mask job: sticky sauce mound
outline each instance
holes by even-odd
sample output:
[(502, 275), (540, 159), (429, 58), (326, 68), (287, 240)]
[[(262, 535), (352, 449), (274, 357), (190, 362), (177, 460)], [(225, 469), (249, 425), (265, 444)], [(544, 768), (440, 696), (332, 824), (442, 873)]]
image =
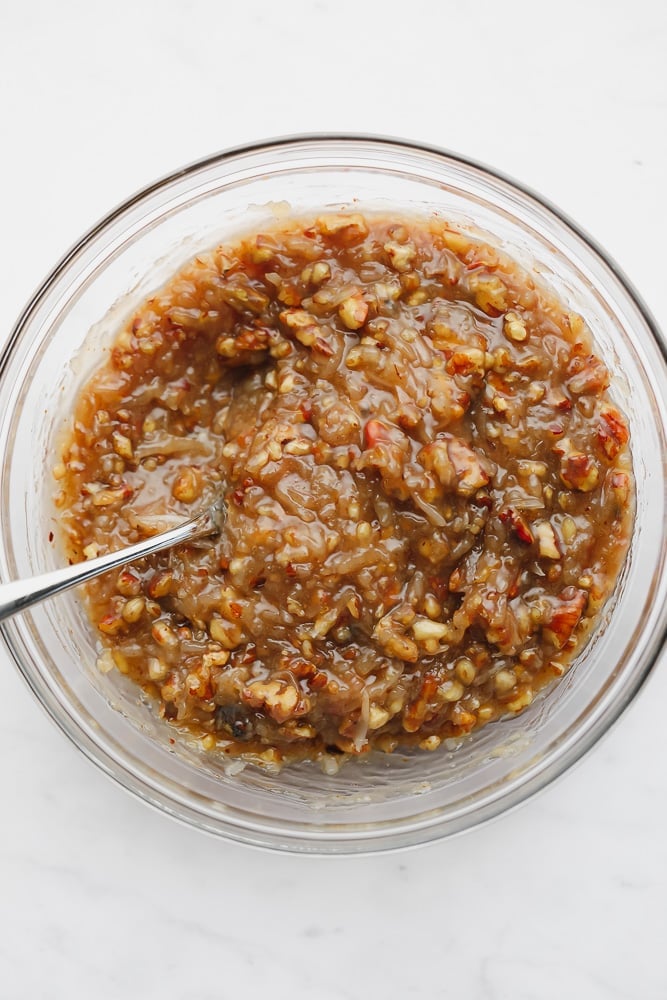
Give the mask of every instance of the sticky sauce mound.
[(72, 559), (88, 558), (184, 520), (224, 490), (229, 510), (224, 535), (153, 557), (87, 584), (87, 607), (100, 639), (99, 667), (128, 674), (151, 695), (161, 716), (202, 739), (205, 749), (272, 766), (299, 759), (319, 760), (331, 771), (344, 756), (417, 744), (426, 750), (529, 705), (538, 691), (566, 671), (611, 593), (628, 546), (633, 517), (634, 487), (626, 421), (608, 394), (610, 378), (585, 322), (500, 251), (443, 223), (333, 213), (248, 237), (195, 258), (136, 310), (119, 334), (107, 360), (81, 392), (58, 474), (58, 510)]

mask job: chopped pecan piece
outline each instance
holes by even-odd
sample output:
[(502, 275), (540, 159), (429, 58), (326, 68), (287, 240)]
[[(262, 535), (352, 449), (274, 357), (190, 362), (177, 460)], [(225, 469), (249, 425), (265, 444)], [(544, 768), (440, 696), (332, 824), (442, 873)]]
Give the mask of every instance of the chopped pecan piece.
[(609, 473), (606, 481), (617, 499), (618, 507), (622, 510), (627, 507), (630, 494), (630, 480), (628, 474), (619, 470), (613, 470)]
[(370, 419), (366, 424), (364, 430), (364, 438), (366, 447), (371, 448), (381, 442), (388, 442), (392, 440), (388, 427), (380, 421), (375, 419)]
[(567, 384), (570, 391), (576, 395), (590, 394), (595, 396), (600, 394), (609, 386), (609, 374), (607, 368), (597, 356), (591, 354), (585, 357), (578, 356), (572, 359), (567, 369), (568, 377)]
[(346, 243), (352, 243), (361, 240), (368, 234), (368, 227), (364, 218), (361, 214), (326, 214), (319, 217), (316, 221), (316, 225), (319, 232), (328, 236), (344, 236)]
[(355, 294), (345, 299), (341, 304), (338, 311), (341, 319), (346, 327), (350, 330), (359, 330), (364, 324), (368, 315), (369, 308), (368, 304), (364, 299), (361, 294)]
[(616, 458), (623, 446), (627, 444), (629, 437), (627, 425), (618, 410), (610, 406), (606, 406), (601, 409), (597, 435), (598, 442), (604, 453), (610, 460)]
[(546, 521), (540, 521), (533, 526), (537, 537), (540, 556), (551, 559), (557, 560), (561, 558), (558, 542), (553, 528), (550, 522)]
[(560, 458), (560, 477), (563, 483), (569, 488), (583, 492), (590, 492), (596, 487), (599, 479), (599, 471), (592, 457), (576, 450), (568, 437), (564, 439), (552, 449)]
[(401, 244), (394, 241), (390, 241), (384, 244), (384, 249), (392, 266), (399, 272), (405, 272), (409, 270), (415, 255), (415, 248), (410, 244)]
[(436, 678), (427, 674), (423, 680), (418, 696), (408, 707), (405, 711), (402, 724), (405, 731), (410, 733), (418, 731), (421, 726), (428, 716), (435, 714), (437, 707), (434, 701), (439, 686)]
[(499, 518), (503, 523), (510, 525), (519, 540), (523, 543), (529, 545), (533, 543), (534, 537), (525, 517), (512, 508), (508, 508), (498, 514)]
[(128, 484), (125, 483), (117, 487), (112, 488), (110, 487), (91, 490), (92, 503), (94, 507), (102, 507), (111, 506), (122, 503), (130, 498), (134, 491)]
[(398, 608), (386, 615), (377, 622), (372, 635), (383, 648), (387, 654), (404, 661), (414, 663), (419, 659), (419, 651), (415, 642), (404, 635), (406, 624), (399, 621), (400, 614)]
[(287, 328), (290, 334), (302, 344), (308, 347), (312, 346), (321, 333), (319, 325), (310, 313), (303, 309), (292, 308), (292, 309), (283, 310), (279, 315), (280, 320)]
[(302, 696), (294, 684), (285, 680), (273, 680), (266, 681), (254, 681), (243, 689), (242, 696), (244, 702), (250, 707), (256, 709), (265, 709), (272, 718), (279, 724), (306, 713), (310, 707), (308, 699)]
[(419, 458), (427, 471), (434, 471), (443, 486), (453, 490), (463, 496), (472, 496), (476, 491), (490, 482), (492, 468), (491, 463), (481, 457), (464, 441), (446, 433), (420, 450)]
[(588, 601), (588, 595), (585, 591), (568, 586), (560, 595), (557, 603), (553, 610), (549, 621), (543, 628), (544, 637), (559, 649), (563, 648), (571, 637), (581, 618)]
[(486, 354), (482, 349), (472, 348), (463, 349), (454, 351), (447, 362), (446, 369), (449, 374), (462, 376), (475, 375), (483, 376), (485, 369), (485, 360)]

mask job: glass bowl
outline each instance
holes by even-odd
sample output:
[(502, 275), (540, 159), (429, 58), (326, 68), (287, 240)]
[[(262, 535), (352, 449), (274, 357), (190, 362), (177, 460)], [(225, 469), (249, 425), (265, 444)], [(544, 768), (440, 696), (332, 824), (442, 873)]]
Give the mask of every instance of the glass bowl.
[(0, 362), (0, 575), (4, 581), (53, 569), (64, 557), (48, 536), (55, 528), (50, 471), (76, 392), (98, 363), (123, 318), (184, 261), (220, 240), (264, 225), (288, 211), (306, 215), (326, 207), (397, 211), (401, 216), (439, 214), (466, 228), (487, 233), (523, 266), (534, 271), (588, 321), (613, 377), (613, 394), (629, 418), (637, 489), (637, 513), (629, 556), (612, 600), (570, 672), (519, 716), (496, 722), (435, 752), (380, 754), (346, 764), (337, 775), (324, 775), (317, 765), (300, 764), (276, 774), (210, 756), (158, 718), (138, 689), (119, 674), (103, 675), (96, 668), (96, 639), (76, 592), (61, 596), (2, 625), (2, 639), (33, 692), (59, 726), (86, 755), (123, 786), (164, 811), (199, 828), (235, 840), (276, 849), (315, 853), (366, 852), (417, 844), (462, 831), (515, 806), (563, 772), (595, 744), (633, 698), (656, 661), (665, 637), (667, 598), (665, 530), (665, 486), (667, 379), (664, 345), (645, 307), (619, 270), (590, 239), (540, 198), (489, 170), (443, 151), (375, 137), (311, 137), (279, 140), (222, 153), (170, 175), (128, 200), (84, 236), (55, 268), (21, 314)]

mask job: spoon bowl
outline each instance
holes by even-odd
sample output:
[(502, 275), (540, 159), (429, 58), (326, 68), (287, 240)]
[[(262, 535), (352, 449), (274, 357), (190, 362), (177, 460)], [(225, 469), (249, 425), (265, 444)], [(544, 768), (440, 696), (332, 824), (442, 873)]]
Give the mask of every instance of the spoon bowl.
[(26, 609), (63, 591), (81, 584), (108, 571), (124, 566), (128, 563), (166, 549), (197, 539), (220, 533), (226, 521), (226, 507), (224, 497), (220, 494), (212, 504), (181, 524), (129, 546), (88, 560), (27, 579), (0, 584), (0, 622)]

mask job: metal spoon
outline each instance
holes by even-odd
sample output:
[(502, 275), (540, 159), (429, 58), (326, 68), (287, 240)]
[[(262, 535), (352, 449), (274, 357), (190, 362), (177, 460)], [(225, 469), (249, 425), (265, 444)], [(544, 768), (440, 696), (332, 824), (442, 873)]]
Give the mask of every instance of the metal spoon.
[(0, 584), (0, 622), (5, 619), (63, 591), (125, 564), (156, 552), (196, 539), (219, 533), (224, 526), (226, 519), (226, 505), (223, 497), (219, 497), (212, 505), (191, 519), (178, 526), (159, 533), (141, 542), (87, 561), (52, 571), (29, 579)]

